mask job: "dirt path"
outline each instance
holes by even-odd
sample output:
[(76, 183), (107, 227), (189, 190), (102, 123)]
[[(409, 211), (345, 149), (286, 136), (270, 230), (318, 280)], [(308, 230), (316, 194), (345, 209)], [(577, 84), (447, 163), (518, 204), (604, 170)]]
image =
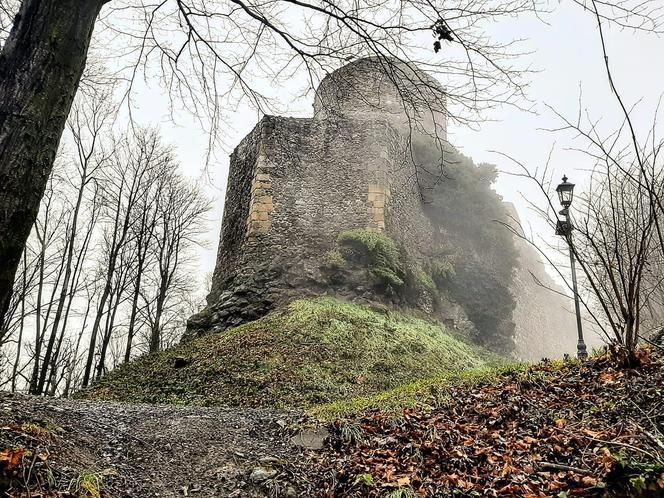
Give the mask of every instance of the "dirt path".
[[(92, 471), (104, 475), (103, 486), (109, 496), (138, 498), (195, 496), (204, 497), (291, 497), (306, 496), (306, 484), (294, 474), (289, 463), (304, 459), (309, 449), (303, 449), (293, 442), (302, 440), (296, 434), (309, 423), (301, 413), (262, 409), (180, 407), (58, 400), (2, 394), (0, 398), (0, 442), (4, 448), (21, 446), (31, 448), (34, 454), (48, 450), (47, 465), (54, 469), (58, 490), (72, 489), (74, 483), (83, 473)], [(37, 427), (45, 428), (43, 434)]]

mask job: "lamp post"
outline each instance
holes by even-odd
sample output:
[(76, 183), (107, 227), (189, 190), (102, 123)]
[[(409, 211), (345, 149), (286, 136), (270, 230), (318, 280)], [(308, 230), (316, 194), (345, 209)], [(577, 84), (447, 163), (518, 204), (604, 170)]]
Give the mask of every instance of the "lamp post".
[(574, 297), (578, 336), (577, 351), (577, 357), (582, 360), (588, 357), (586, 345), (584, 341), (580, 312), (579, 298), (578, 294), (577, 285), (572, 237), (573, 226), (570, 217), (569, 209), (573, 199), (573, 191), (575, 185), (569, 182), (567, 176), (562, 177), (563, 182), (557, 186), (556, 191), (563, 209), (558, 213), (565, 218), (562, 220), (558, 220), (556, 228), (556, 235), (560, 235), (564, 237), (568, 244)]

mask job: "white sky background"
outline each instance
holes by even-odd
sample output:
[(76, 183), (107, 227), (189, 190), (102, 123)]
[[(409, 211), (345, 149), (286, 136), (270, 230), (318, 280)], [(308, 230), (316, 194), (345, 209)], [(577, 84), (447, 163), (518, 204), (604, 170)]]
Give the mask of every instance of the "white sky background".
[[(494, 110), (475, 130), (450, 124), (449, 141), (478, 162), (493, 162), (501, 170), (516, 170), (509, 162), (491, 151), (500, 151), (519, 160), (531, 168), (544, 165), (554, 142), (555, 146), (550, 166), (556, 183), (565, 172), (576, 185), (577, 191), (583, 191), (588, 179), (587, 169), (593, 165), (583, 154), (567, 149), (584, 144), (572, 140), (571, 134), (551, 133), (542, 129), (560, 126), (560, 121), (544, 105), (550, 105), (563, 115), (573, 118), (578, 113), (580, 91), (582, 109), (603, 122), (607, 130), (614, 130), (621, 122), (616, 101), (611, 94), (603, 63), (600, 41), (594, 17), (569, 1), (563, 1), (542, 21), (531, 17), (489, 25), (489, 34), (504, 40), (526, 38), (523, 48), (532, 54), (525, 56), (537, 72), (529, 76), (531, 83), (529, 94), (535, 113), (529, 113), (506, 107)], [(214, 208), (210, 215), (208, 245), (201, 250), (199, 280), (202, 286), (204, 275), (214, 269), (229, 162), (228, 157), (233, 148), (254, 126), (261, 116), (247, 105), (226, 111), (221, 131), (224, 146), (216, 149), (209, 163), (205, 168), (208, 135), (187, 113), (176, 112), (177, 125), (171, 121), (168, 100), (158, 88), (138, 90), (132, 102), (141, 104), (133, 112), (134, 118), (143, 125), (159, 125), (165, 142), (175, 145), (184, 172), (193, 178), (205, 179), (208, 192), (214, 199)], [(638, 129), (647, 131), (651, 126), (658, 99), (664, 91), (664, 40), (654, 35), (606, 28), (607, 47), (616, 85), (623, 94), (628, 107), (641, 100), (634, 114)], [(502, 173), (495, 188), (506, 200), (514, 203), (525, 225), (530, 225), (534, 233), (546, 236), (547, 226), (537, 220), (524, 198), (534, 200), (537, 191), (526, 181)], [(277, 90), (285, 115), (308, 116), (312, 114), (313, 95), (301, 96), (302, 84)]]

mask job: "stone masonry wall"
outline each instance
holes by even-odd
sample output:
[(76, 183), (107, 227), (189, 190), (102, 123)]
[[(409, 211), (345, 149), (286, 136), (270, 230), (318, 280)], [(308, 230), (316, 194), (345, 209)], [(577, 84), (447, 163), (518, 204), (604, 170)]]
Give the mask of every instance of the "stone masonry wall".
[[(365, 270), (345, 269), (338, 279), (326, 266), (330, 251), (337, 248), (337, 236), (344, 231), (361, 228), (384, 233), (399, 242), (411, 261), (431, 256), (437, 245), (433, 238), (445, 237), (443, 231), (436, 234), (424, 211), (415, 169), (409, 152), (408, 139), (421, 134), (446, 141), (445, 96), (441, 86), (427, 75), (399, 62), (387, 69), (384, 61), (371, 58), (355, 61), (324, 78), (316, 93), (313, 118), (303, 119), (265, 116), (237, 147), (231, 157), (223, 223), (215, 271), (206, 309), (190, 318), (185, 338), (221, 330), (261, 317), (273, 309), (298, 298), (330, 293), (354, 300), (391, 300), (386, 294), (376, 295)], [(515, 312), (517, 357), (532, 359), (572, 351), (575, 340), (572, 315), (565, 311), (569, 301), (535, 284), (531, 273), (547, 286), (556, 287), (532, 249), (517, 240), (520, 262), (511, 290), (517, 301)], [(436, 312), (450, 327), (468, 331), (474, 327), (458, 304), (442, 300)], [(429, 313), (433, 312), (432, 302), (418, 302), (415, 306)], [(413, 83), (424, 83), (403, 100), (403, 90), (413, 90)], [(401, 304), (397, 296), (393, 304)]]
[(390, 61), (369, 57), (357, 60), (341, 68), (324, 78), (317, 90), (314, 105), (314, 119), (321, 120), (331, 119), (338, 116), (385, 120), (391, 122), (397, 129), (408, 130), (433, 136), (445, 141), (447, 136), (446, 101), (445, 92), (440, 83), (425, 72), (416, 69), (400, 61)]
[[(261, 126), (257, 125), (242, 141), (236, 148), (231, 156), (228, 180), (228, 184), (233, 186), (226, 191), (224, 214), (221, 231), (221, 238), (224, 242), (219, 245), (216, 266), (217, 270), (213, 275), (211, 292), (207, 301), (213, 301), (217, 300), (228, 280), (233, 278), (236, 273), (241, 269), (244, 262), (242, 256), (246, 240), (247, 222), (249, 218), (254, 171), (259, 157)], [(223, 272), (218, 271), (223, 268)]]
[[(345, 118), (322, 120), (275, 117), (264, 117), (232, 154), (226, 200), (227, 212), (224, 218), (216, 268), (206, 310), (190, 319), (187, 336), (218, 330), (260, 317), (275, 307), (297, 298), (331, 292), (330, 283), (322, 268), (327, 253), (336, 247), (336, 239), (342, 231), (360, 228), (386, 232), (404, 245), (407, 251), (417, 258), (431, 242), (431, 226), (423, 213), (405, 137), (388, 120)], [(357, 294), (366, 293), (366, 289), (359, 289)]]

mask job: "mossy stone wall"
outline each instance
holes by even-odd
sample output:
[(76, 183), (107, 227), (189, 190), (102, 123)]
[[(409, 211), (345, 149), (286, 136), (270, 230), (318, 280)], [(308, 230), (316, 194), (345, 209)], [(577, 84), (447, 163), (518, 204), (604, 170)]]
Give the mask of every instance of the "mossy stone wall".
[[(406, 130), (399, 130), (391, 119), (353, 116), (330, 116), (326, 119), (303, 119), (265, 116), (232, 153), (218, 257), (207, 308), (190, 319), (186, 337), (223, 329), (258, 318), (271, 310), (297, 298), (337, 293), (324, 270), (325, 255), (335, 249), (339, 233), (355, 229), (365, 229), (388, 234), (416, 259), (430, 252), (433, 243), (431, 226), (423, 211), (409, 154)], [(369, 287), (360, 285), (355, 289), (344, 288), (344, 297), (381, 300)]]

